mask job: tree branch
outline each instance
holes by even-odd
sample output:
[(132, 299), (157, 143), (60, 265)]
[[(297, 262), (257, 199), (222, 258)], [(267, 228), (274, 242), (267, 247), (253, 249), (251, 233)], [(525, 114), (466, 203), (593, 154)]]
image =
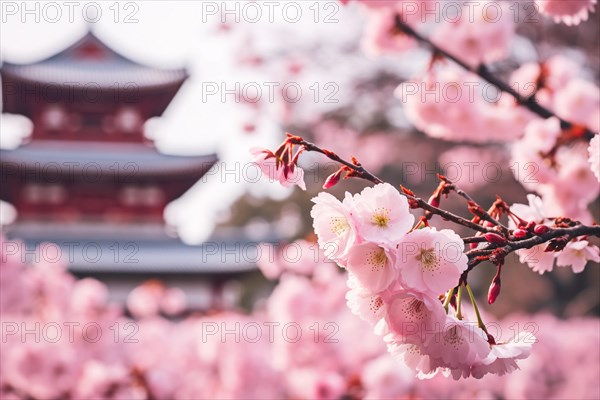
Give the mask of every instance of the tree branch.
[[(477, 75), (500, 90), (513, 96), (518, 104), (522, 105), (532, 112), (545, 119), (553, 117), (557, 118), (560, 122), (561, 128), (564, 130), (572, 129), (576, 125), (559, 117), (553, 112), (539, 104), (536, 100), (534, 95), (526, 97), (519, 93), (509, 85), (491, 73), (487, 67), (482, 64), (475, 68), (469, 65), (464, 61), (433, 43), (432, 41), (420, 34), (410, 26), (404, 22), (400, 15), (396, 15), (395, 22), (395, 28), (401, 32), (414, 38), (419, 42), (429, 47), (435, 54), (439, 54), (459, 65), (466, 70), (471, 72)], [(584, 127), (586, 137), (593, 138), (595, 133)]]
[[(462, 274), (460, 282), (467, 282), (468, 273), (476, 266), (484, 261), (492, 261), (496, 263), (502, 263), (505, 256), (519, 249), (528, 249), (540, 244), (546, 243), (563, 236), (568, 241), (583, 236), (593, 236), (600, 237), (600, 225), (588, 226), (577, 222), (575, 226), (563, 227), (554, 227), (542, 234), (520, 240), (509, 240), (514, 238), (508, 229), (489, 214), (485, 212), (483, 220), (496, 224), (495, 228), (487, 227), (432, 205), (420, 198), (413, 195), (411, 191), (405, 189), (400, 193), (408, 198), (412, 208), (420, 208), (447, 220), (482, 233), (505, 233), (506, 244), (500, 245), (489, 243), (483, 248), (467, 251), (468, 263), (467, 270)], [(385, 182), (366, 169), (354, 158), (349, 162), (343, 159), (336, 154), (307, 141), (300, 137), (288, 134), (288, 142), (302, 147), (303, 151), (312, 151), (320, 153), (348, 168), (348, 173), (345, 177), (358, 177), (377, 184)], [(484, 243), (489, 241), (483, 236), (473, 236), (462, 239), (465, 244), (476, 243)], [(450, 187), (471, 204), (476, 204), (470, 196), (454, 186)], [(485, 218), (485, 214), (489, 216), (489, 219)]]
[[(350, 168), (353, 172), (351, 176), (361, 178), (377, 184), (384, 181), (367, 170), (359, 163), (355, 160), (351, 163), (343, 159), (333, 152), (323, 149), (312, 143), (307, 141), (300, 137), (291, 135), (287, 138), (291, 143), (302, 146), (307, 151), (314, 151), (325, 155), (330, 159)], [(477, 224), (465, 218), (434, 206), (422, 199), (405, 192), (401, 193), (406, 197), (416, 206), (415, 208), (420, 208), (438, 216), (444, 219), (458, 224), (479, 232), (486, 233), (492, 232), (497, 234), (497, 230)]]
[(551, 228), (551, 230), (543, 234), (517, 241), (509, 241), (505, 246), (494, 246), (490, 244), (486, 248), (471, 250), (466, 253), (469, 259), (468, 264), (468, 268), (464, 274), (468, 274), (473, 268), (485, 260), (485, 257), (489, 257), (495, 252), (503, 254), (505, 256), (519, 249), (529, 249), (537, 245), (545, 243), (560, 237), (565, 237), (569, 240), (582, 236), (591, 236), (600, 237), (600, 225), (589, 226), (580, 224), (573, 227), (563, 228)]

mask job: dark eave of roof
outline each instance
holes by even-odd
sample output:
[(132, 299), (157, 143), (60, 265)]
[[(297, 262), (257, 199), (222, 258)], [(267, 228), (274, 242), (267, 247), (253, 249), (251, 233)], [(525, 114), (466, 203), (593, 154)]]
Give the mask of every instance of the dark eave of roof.
[(39, 141), (11, 150), (0, 150), (0, 164), (7, 173), (15, 174), (15, 169), (28, 171), (33, 170), (39, 173), (47, 171), (55, 176), (62, 171), (66, 174), (89, 173), (90, 167), (112, 176), (151, 176), (184, 176), (197, 175), (198, 179), (214, 165), (218, 159), (215, 154), (192, 156), (169, 155), (158, 152), (154, 147), (140, 143), (126, 143), (59, 141)]
[[(260, 243), (278, 244), (274, 238), (266, 238), (260, 241), (251, 240), (238, 231), (230, 231), (225, 235), (216, 235), (200, 245), (188, 245), (175, 238), (157, 232), (161, 227), (147, 227), (155, 233), (151, 235), (138, 235), (130, 231), (133, 227), (123, 226), (105, 226), (113, 234), (109, 237), (97, 230), (102, 226), (85, 225), (73, 226), (73, 232), (61, 232), (60, 226), (50, 233), (51, 224), (45, 228), (43, 223), (19, 224), (9, 226), (6, 235), (7, 239), (23, 241), (29, 250), (28, 254), (32, 255), (34, 249), (44, 243), (54, 243), (60, 247), (61, 252), (51, 254), (62, 254), (71, 272), (84, 274), (95, 273), (144, 274), (152, 273), (230, 275), (256, 270), (256, 263), (261, 256)], [(117, 247), (119, 257), (115, 257)]]

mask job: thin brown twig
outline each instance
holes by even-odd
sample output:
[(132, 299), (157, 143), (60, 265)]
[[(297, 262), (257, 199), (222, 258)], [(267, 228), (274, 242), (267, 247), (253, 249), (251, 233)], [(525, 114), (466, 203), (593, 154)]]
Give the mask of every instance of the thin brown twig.
[[(489, 243), (485, 248), (471, 250), (466, 252), (468, 259), (468, 267), (461, 277), (461, 282), (466, 282), (468, 273), (476, 266), (482, 262), (497, 254), (503, 257), (519, 249), (524, 249), (548, 242), (559, 237), (565, 237), (569, 240), (583, 236), (593, 236), (600, 237), (600, 225), (587, 226), (573, 221), (574, 226), (553, 228), (543, 234), (520, 240), (507, 240), (506, 245), (500, 246)], [(312, 151), (320, 153), (333, 160), (347, 167), (351, 172), (350, 176), (364, 179), (376, 184), (385, 182), (366, 169), (355, 159), (351, 162), (346, 161), (333, 152), (322, 148), (298, 136), (288, 135), (288, 142), (301, 146), (306, 151)], [(419, 208), (423, 209), (448, 220), (482, 233), (499, 233), (496, 229), (480, 225), (460, 216), (434, 206), (410, 193), (400, 192)], [(480, 243), (487, 242), (486, 238), (482, 236), (471, 236), (463, 239), (464, 243)], [(471, 203), (474, 203), (473, 199), (461, 189), (461, 195)], [(507, 238), (515, 238), (507, 234)]]
[(495, 218), (487, 211), (482, 207), (468, 194), (446, 178), (444, 178), (449, 184), (449, 189), (454, 191), (458, 195), (462, 197), (470, 203), (475, 205), (479, 207), (481, 211), (480, 218), (490, 223), (495, 226), (499, 227), (504, 235), (507, 236), (509, 232), (508, 228)]
[[(384, 182), (379, 178), (370, 172), (357, 162), (353, 163), (346, 161), (333, 152), (323, 149), (312, 143), (305, 140), (298, 136), (291, 136), (287, 139), (292, 143), (302, 146), (307, 151), (313, 151), (323, 154), (332, 160), (340, 163), (354, 171), (352, 176), (361, 178), (377, 184)], [(495, 229), (477, 224), (465, 218), (434, 206), (421, 198), (417, 197), (405, 192), (401, 193), (414, 203), (417, 207), (430, 212), (443, 218), (476, 231), (484, 233), (497, 232)]]
[(479, 264), (485, 260), (483, 257), (492, 255), (495, 251), (506, 255), (520, 249), (529, 249), (537, 245), (545, 243), (560, 237), (565, 237), (569, 240), (583, 236), (591, 236), (600, 237), (600, 225), (587, 226), (587, 225), (579, 224), (575, 226), (566, 228), (553, 228), (546, 233), (517, 241), (508, 241), (506, 245), (502, 246), (494, 246), (490, 245), (485, 248), (472, 250), (466, 253), (469, 259), (467, 273)]

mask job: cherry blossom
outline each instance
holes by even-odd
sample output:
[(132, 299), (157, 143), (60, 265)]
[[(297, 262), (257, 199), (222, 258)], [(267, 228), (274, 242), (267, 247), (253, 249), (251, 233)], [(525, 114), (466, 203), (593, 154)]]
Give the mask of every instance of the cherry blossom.
[(546, 212), (556, 216), (568, 215), (572, 218), (589, 224), (592, 218), (587, 208), (600, 192), (596, 179), (589, 167), (587, 147), (581, 140), (570, 145), (557, 146), (560, 137), (566, 133), (560, 127), (560, 121), (554, 117), (546, 120), (535, 120), (530, 122), (526, 129), (524, 137), (514, 144), (512, 152), (513, 164), (512, 170), (516, 178), (528, 189), (534, 190), (540, 194), (544, 201)]
[(356, 240), (356, 228), (351, 213), (354, 200), (350, 194), (346, 194), (345, 199), (341, 202), (329, 193), (322, 192), (312, 200), (315, 204), (310, 212), (313, 219), (313, 226), (318, 238), (319, 246), (324, 250), (327, 257), (333, 259), (345, 259), (347, 253)]
[[(483, 63), (491, 63), (502, 59), (506, 57), (514, 31), (515, 25), (507, 4), (490, 1), (482, 1), (471, 4), (473, 10), (469, 11), (465, 6), (458, 18), (445, 19), (432, 36), (432, 41), (452, 54), (460, 55), (464, 61), (475, 67)], [(491, 3), (495, 7), (490, 7)]]
[(596, 263), (600, 263), (600, 249), (596, 246), (591, 244), (586, 240), (577, 241), (568, 243), (564, 249), (556, 256), (557, 266), (566, 267), (570, 265), (574, 273), (581, 273), (584, 269), (588, 261), (592, 261)]
[(525, 187), (532, 190), (538, 189), (540, 184), (546, 184), (551, 183), (557, 179), (557, 171), (549, 159), (545, 158), (543, 155), (551, 150), (554, 146), (561, 132), (560, 123), (557, 118), (551, 118), (547, 120), (535, 120), (528, 124), (523, 138), (512, 147), (512, 156), (514, 168), (512, 169), (516, 179)]
[(36, 343), (32, 340), (28, 345), (22, 343), (3, 352), (4, 364), (3, 371), (6, 375), (5, 379), (16, 389), (24, 393), (28, 393), (34, 398), (61, 398), (67, 393), (71, 385), (76, 382), (79, 369), (79, 360), (74, 347), (69, 347), (43, 341)]
[(361, 379), (365, 388), (364, 399), (391, 399), (396, 397), (405, 392), (413, 386), (414, 374), (408, 366), (398, 363), (396, 359), (387, 355), (379, 357), (372, 361), (364, 368)]
[(519, 332), (517, 336), (509, 341), (504, 343), (491, 344), (491, 350), (487, 357), (479, 363), (474, 364), (471, 371), (472, 376), (476, 378), (482, 378), (485, 374), (490, 373), (501, 376), (514, 371), (519, 368), (516, 362), (518, 360), (527, 358), (530, 354), (532, 347), (536, 340), (535, 336), (528, 332)]
[(418, 292), (409, 290), (398, 290), (389, 298), (386, 310), (386, 322), (390, 331), (394, 336), (393, 341), (404, 343), (419, 344), (423, 344), (431, 333), (438, 331), (444, 326), (445, 320), (444, 311), (441, 304), (438, 300)]
[(538, 272), (541, 276), (545, 272), (552, 272), (554, 265), (554, 261), (555, 255), (551, 252), (545, 252), (545, 245), (538, 245), (528, 249), (521, 249), (517, 251), (520, 263), (527, 264), (534, 272)]
[[(373, 56), (377, 56), (386, 53), (394, 53), (406, 51), (415, 47), (416, 43), (413, 39), (401, 33), (392, 34), (394, 28), (396, 15), (395, 9), (387, 8), (371, 10), (367, 15), (367, 21), (364, 34), (362, 38), (362, 47), (366, 54)], [(389, 6), (389, 2), (382, 1), (382, 3), (387, 3)]]
[(366, 289), (376, 293), (385, 290), (393, 281), (397, 276), (397, 271), (395, 267), (396, 258), (394, 252), (384, 245), (380, 245), (373, 243), (367, 242), (353, 246), (349, 252), (346, 267), (360, 282)]
[(456, 379), (461, 376), (466, 377), (470, 376), (470, 370), (471, 366), (485, 359), (489, 355), (490, 350), (486, 334), (474, 324), (469, 324), (464, 321), (459, 320), (452, 316), (448, 315), (442, 330), (428, 338), (423, 347), (424, 353), (429, 354), (433, 363), (438, 363), (444, 367), (449, 368)]
[(588, 17), (588, 12), (593, 12), (597, 0), (570, 0), (566, 1), (562, 0), (535, 0), (535, 3), (540, 12), (554, 18), (555, 22), (562, 22), (569, 26), (573, 25), (577, 25), (582, 21), (586, 21)]
[[(35, 275), (48, 278), (50, 286), (61, 290), (45, 290), (43, 301), (33, 292), (24, 291), (21, 300), (26, 306), (1, 301), (4, 321), (44, 323), (43, 310), (54, 310), (61, 320), (72, 321), (72, 313), (95, 312), (94, 321), (101, 321), (100, 315), (110, 314), (107, 325), (101, 324), (106, 334), (115, 323), (135, 322), (137, 342), (124, 344), (110, 335), (97, 343), (63, 340), (56, 343), (36, 342), (31, 334), (24, 342), (19, 335), (6, 334), (0, 345), (0, 395), (4, 398), (110, 398), (114, 399), (179, 398), (317, 398), (342, 397), (356, 392), (352, 384), (358, 379), (363, 382), (364, 398), (424, 398), (490, 396), (501, 398), (546, 397), (557, 389), (546, 381), (532, 378), (549, 373), (561, 378), (561, 393), (575, 393), (579, 398), (592, 397), (597, 390), (598, 363), (595, 357), (598, 340), (597, 317), (564, 321), (548, 315), (507, 317), (504, 323), (508, 333), (514, 324), (535, 321), (539, 326), (540, 341), (529, 359), (522, 360), (528, 353), (531, 336), (479, 347), (481, 333), (473, 325), (445, 316), (440, 300), (400, 288), (397, 282), (379, 296), (384, 302), (374, 316), (362, 315), (374, 322), (391, 321), (383, 339), (372, 334), (373, 326), (353, 316), (343, 299), (348, 286), (348, 303), (355, 301), (365, 313), (370, 302), (357, 278), (326, 262), (322, 255), (316, 259), (304, 258), (299, 262), (312, 265), (283, 269), (273, 294), (249, 314), (233, 311), (211, 311), (209, 315), (192, 314), (184, 318), (166, 319), (157, 315), (146, 315), (135, 321), (111, 315), (112, 306), (105, 302), (106, 287), (102, 283), (88, 279), (73, 283), (71, 275), (63, 267), (49, 271), (30, 265), (23, 265), (20, 256), (3, 252), (10, 247), (0, 246), (3, 263), (0, 284), (0, 294), (23, 278), (29, 282)], [(304, 333), (299, 342), (287, 341), (277, 330), (272, 344), (265, 330), (259, 342), (249, 342), (242, 334), (239, 341), (231, 334), (223, 339), (220, 334), (207, 335), (207, 326), (228, 327), (273, 323), (285, 324), (292, 321), (301, 325)], [(421, 338), (403, 322), (429, 321), (431, 330), (423, 331), (424, 339), (448, 336), (467, 349), (452, 329), (458, 323), (462, 329), (472, 329), (476, 337), (463, 357), (448, 350), (445, 362), (438, 351), (429, 351), (424, 343), (410, 344), (406, 337)], [(499, 374), (513, 369), (519, 361), (520, 374), (506, 375), (500, 380), (466, 380), (449, 386), (443, 382), (444, 376)], [(330, 329), (314, 331), (316, 321), (320, 327), (332, 321), (339, 330), (332, 337)], [(482, 359), (478, 353), (484, 346), (490, 353)], [(417, 371), (417, 378), (432, 378), (427, 381), (416, 381), (413, 371)], [(432, 341), (429, 346), (452, 347)], [(85, 306), (75, 304), (89, 296)], [(476, 360), (469, 366), (462, 363), (468, 359)], [(387, 296), (392, 292), (399, 292), (398, 298)], [(444, 326), (447, 317), (453, 322)], [(421, 300), (422, 306), (414, 307)]]
[[(403, 340), (398, 340), (392, 333), (384, 338), (388, 343), (388, 351), (394, 356), (400, 359), (409, 367), (417, 371), (417, 377), (420, 379), (430, 379), (437, 375), (440, 371), (438, 365), (433, 363), (429, 355), (423, 352), (421, 344), (411, 344), (407, 343)], [(446, 370), (441, 372), (448, 376)]]
[(464, 244), (461, 238), (454, 232), (446, 229), (439, 231), (435, 228), (424, 228), (413, 231), (406, 235), (399, 247), (398, 264), (402, 281), (407, 287), (435, 296), (446, 291), (455, 285), (463, 271), (467, 268), (467, 257), (464, 253)]
[(591, 223), (592, 218), (587, 206), (600, 194), (600, 188), (587, 160), (587, 149), (584, 143), (580, 142), (568, 147), (562, 145), (555, 156), (557, 174), (552, 182), (538, 186), (537, 191), (541, 194), (550, 213), (554, 215), (568, 215), (572, 218), (587, 223)]
[(600, 88), (591, 82), (580, 78), (575, 78), (570, 80), (561, 90), (556, 93), (553, 104), (556, 114), (561, 117), (570, 121), (587, 127), (596, 132), (600, 130)]
[(158, 314), (160, 311), (160, 304), (165, 292), (165, 288), (161, 281), (151, 280), (135, 288), (129, 295), (127, 301), (127, 308), (135, 317), (146, 317)]
[[(554, 253), (550, 252), (545, 252), (545, 245), (538, 245), (528, 249), (521, 249), (516, 252), (521, 263), (526, 263), (532, 270), (541, 274), (552, 271), (554, 264)], [(532, 221), (538, 224), (550, 224), (547, 208), (541, 198), (532, 194), (527, 195), (528, 205), (518, 203), (511, 205), (511, 211), (515, 213), (518, 217), (527, 221)], [(514, 228), (515, 226), (514, 222), (509, 221), (510, 226)]]
[(358, 235), (365, 240), (380, 243), (384, 243), (390, 245), (394, 245), (398, 243), (414, 224), (414, 217), (409, 211), (408, 203), (407, 199), (398, 192), (394, 187), (387, 183), (383, 183), (370, 187), (365, 188), (361, 193), (354, 196), (354, 205), (352, 210), (357, 226)]
[(353, 275), (349, 273), (348, 280), (348, 286), (350, 289), (346, 294), (347, 304), (352, 313), (374, 326), (375, 326), (384, 319), (387, 308), (386, 301), (389, 294), (384, 292), (378, 293), (374, 293), (361, 285), (358, 279)]
[(504, 142), (514, 140), (520, 137), (531, 117), (526, 111), (518, 107), (506, 97), (497, 98), (481, 89), (487, 87), (475, 74), (451, 67), (433, 69), (422, 77), (418, 77), (402, 84), (396, 90), (396, 96), (403, 102), (405, 115), (415, 127), (432, 137), (447, 140), (478, 143), (489, 142)]
[(285, 187), (289, 187), (296, 185), (303, 190), (306, 190), (304, 179), (304, 171), (293, 162), (288, 162), (288, 161), (278, 157), (274, 153), (267, 149), (258, 148), (254, 148), (250, 150), (254, 158), (253, 163), (257, 165), (265, 176), (271, 181), (277, 181)]

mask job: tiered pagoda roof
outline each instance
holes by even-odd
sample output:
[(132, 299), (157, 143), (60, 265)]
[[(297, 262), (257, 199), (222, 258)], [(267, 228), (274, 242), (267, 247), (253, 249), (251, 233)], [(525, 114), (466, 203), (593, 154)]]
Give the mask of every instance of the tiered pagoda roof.
[[(238, 255), (232, 259), (231, 249), (257, 245), (235, 232), (215, 236), (202, 246), (190, 246), (166, 234), (163, 212), (169, 202), (181, 196), (205, 174), (217, 161), (216, 155), (178, 156), (159, 153), (143, 133), (144, 122), (163, 113), (188, 76), (186, 69), (159, 69), (141, 65), (117, 53), (89, 32), (75, 43), (59, 53), (44, 60), (25, 65), (4, 63), (0, 69), (3, 93), (3, 112), (27, 115), (33, 122), (33, 133), (27, 143), (13, 150), (0, 150), (0, 167), (1, 173), (0, 198), (13, 204), (17, 210), (17, 220), (5, 233), (9, 238), (22, 239), (31, 247), (46, 241), (56, 243), (69, 255), (74, 241), (82, 250), (90, 246), (100, 250), (101, 258), (91, 260), (80, 249), (68, 260), (71, 270), (82, 273), (97, 272), (127, 273), (196, 272), (220, 275), (248, 271), (255, 268), (254, 262)], [(89, 88), (100, 89), (94, 98), (89, 97)], [(221, 257), (221, 249), (228, 249), (229, 256)], [(131, 258), (127, 258), (128, 250), (135, 251)], [(121, 256), (114, 257), (118, 247)]]
[(187, 79), (188, 75), (185, 69), (157, 69), (139, 64), (121, 55), (106, 45), (90, 32), (75, 43), (59, 53), (41, 61), (27, 65), (4, 63), (2, 67), (2, 73), (8, 77), (31, 82), (62, 84), (73, 86), (91, 82), (95, 83), (102, 87), (110, 88), (119, 85), (123, 86), (129, 83), (133, 83), (142, 88), (156, 88), (173, 86), (178, 87)]

